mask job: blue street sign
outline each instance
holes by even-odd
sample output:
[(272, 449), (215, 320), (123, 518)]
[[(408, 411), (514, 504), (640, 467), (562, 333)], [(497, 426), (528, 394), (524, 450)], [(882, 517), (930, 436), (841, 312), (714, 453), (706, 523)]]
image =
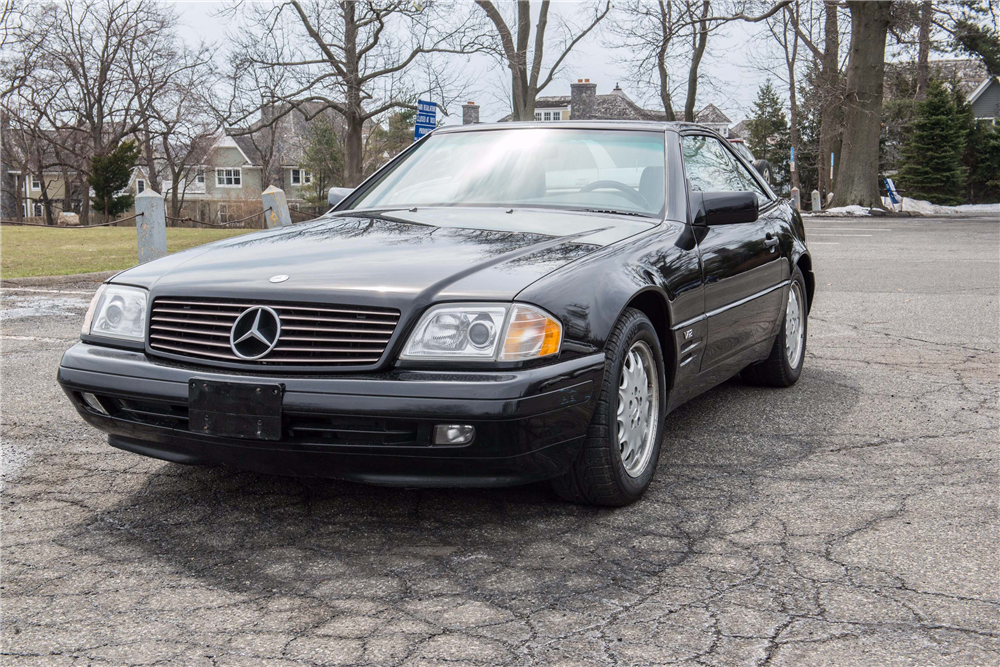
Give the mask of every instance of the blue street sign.
[(433, 130), (436, 126), (436, 117), (437, 107), (436, 103), (422, 100), (418, 100), (414, 134), (414, 141), (418, 140)]

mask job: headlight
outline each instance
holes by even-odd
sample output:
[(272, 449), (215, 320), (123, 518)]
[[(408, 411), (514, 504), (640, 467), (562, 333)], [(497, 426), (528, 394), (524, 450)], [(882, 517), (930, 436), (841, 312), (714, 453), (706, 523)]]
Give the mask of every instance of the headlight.
[(96, 293), (86, 314), (82, 329), (82, 334), (137, 341), (144, 341), (147, 294), (145, 289), (105, 284)]
[(557, 320), (538, 308), (519, 304), (463, 304), (437, 306), (430, 309), (420, 320), (399, 358), (415, 360), (450, 359), (517, 361), (543, 357), (559, 352), (562, 336), (562, 327)]

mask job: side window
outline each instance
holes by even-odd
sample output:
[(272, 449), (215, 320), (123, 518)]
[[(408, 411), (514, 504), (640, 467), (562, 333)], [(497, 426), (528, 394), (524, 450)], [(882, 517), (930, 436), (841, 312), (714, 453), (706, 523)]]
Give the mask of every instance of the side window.
[(682, 146), (687, 176), (692, 189), (698, 191), (751, 191), (756, 192), (761, 201), (765, 201), (767, 197), (751, 176), (739, 162), (733, 158), (716, 138), (705, 136), (683, 136)]

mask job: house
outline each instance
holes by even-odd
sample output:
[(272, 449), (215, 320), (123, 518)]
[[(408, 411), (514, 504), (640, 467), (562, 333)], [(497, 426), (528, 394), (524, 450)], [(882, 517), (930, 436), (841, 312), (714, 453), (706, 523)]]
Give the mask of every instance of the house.
[[(535, 104), (535, 120), (545, 122), (568, 120), (629, 120), (666, 121), (666, 114), (662, 111), (645, 109), (630, 99), (618, 83), (610, 93), (598, 95), (596, 84), (587, 79), (580, 79), (571, 85), (571, 94), (567, 96), (549, 96), (537, 98)], [(732, 121), (714, 105), (710, 104), (696, 114), (696, 122), (703, 123), (725, 134)], [(470, 103), (463, 106), (463, 124), (479, 122), (479, 107)], [(501, 118), (499, 122), (508, 122), (514, 119), (512, 114)]]
[[(942, 59), (929, 61), (930, 76), (955, 84), (972, 106), (974, 117), (979, 121), (998, 122), (1000, 118), (1000, 77), (990, 76), (985, 66), (977, 59)], [(911, 97), (915, 93), (916, 71), (916, 62), (886, 63), (884, 96), (886, 100)]]
[(973, 115), (977, 120), (995, 123), (1000, 122), (1000, 77), (993, 76), (984, 79), (976, 89), (967, 98), (972, 107)]

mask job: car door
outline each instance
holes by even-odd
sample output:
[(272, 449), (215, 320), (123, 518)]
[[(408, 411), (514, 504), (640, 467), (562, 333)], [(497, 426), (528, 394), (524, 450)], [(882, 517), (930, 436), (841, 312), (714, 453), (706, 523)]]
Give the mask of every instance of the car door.
[(701, 373), (714, 368), (721, 377), (731, 375), (765, 355), (781, 305), (781, 267), (776, 230), (772, 218), (777, 202), (757, 181), (721, 140), (711, 135), (690, 134), (682, 137), (682, 149), (689, 189), (696, 192), (752, 191), (757, 194), (761, 212), (756, 222), (710, 226), (700, 232), (699, 246), (703, 271), (706, 326), (706, 344), (701, 363)]

